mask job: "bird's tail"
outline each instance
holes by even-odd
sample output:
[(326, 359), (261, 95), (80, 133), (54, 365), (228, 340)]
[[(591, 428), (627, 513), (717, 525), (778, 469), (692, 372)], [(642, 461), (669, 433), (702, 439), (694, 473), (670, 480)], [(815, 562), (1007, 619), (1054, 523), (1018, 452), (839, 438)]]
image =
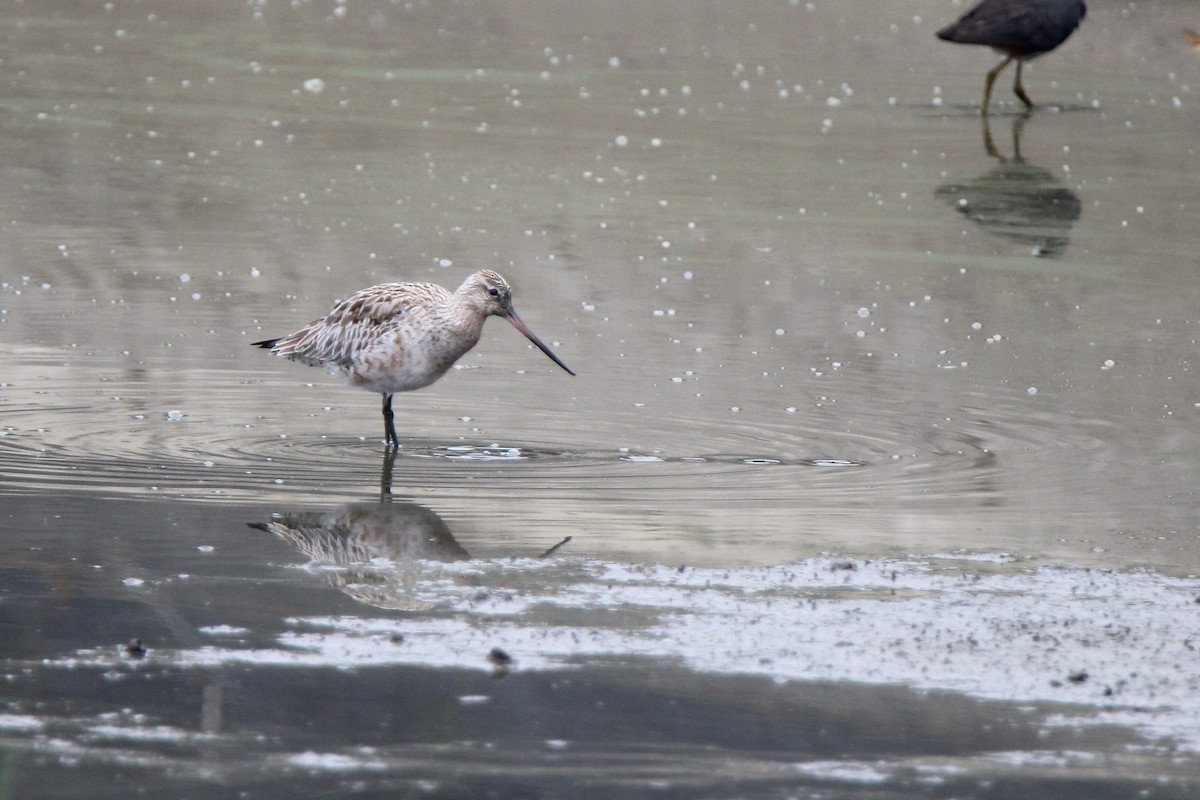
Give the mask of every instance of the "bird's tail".
[(259, 347), (265, 349), (273, 349), (280, 339), (277, 338), (275, 339), (269, 339), (251, 343), (251, 347)]

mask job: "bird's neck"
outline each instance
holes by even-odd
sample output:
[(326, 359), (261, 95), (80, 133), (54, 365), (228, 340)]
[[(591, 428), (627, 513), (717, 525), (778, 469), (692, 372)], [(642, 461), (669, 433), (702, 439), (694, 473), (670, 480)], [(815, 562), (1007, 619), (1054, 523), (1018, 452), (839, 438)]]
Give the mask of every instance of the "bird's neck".
[(481, 334), (483, 326), (488, 316), (487, 312), (465, 297), (457, 294), (451, 296), (444, 309), (446, 319), (444, 321), (447, 326), (457, 331), (460, 335), (473, 341), (477, 341)]

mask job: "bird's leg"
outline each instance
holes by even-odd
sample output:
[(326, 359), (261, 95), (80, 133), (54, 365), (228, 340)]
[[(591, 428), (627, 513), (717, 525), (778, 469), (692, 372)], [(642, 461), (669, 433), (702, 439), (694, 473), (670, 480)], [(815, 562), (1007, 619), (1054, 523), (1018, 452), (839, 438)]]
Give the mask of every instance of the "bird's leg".
[(1024, 89), (1022, 81), (1022, 69), (1023, 61), (1018, 59), (1016, 69), (1016, 74), (1013, 89), (1014, 92), (1028, 109), (1032, 109), (1034, 105)]
[(394, 425), (394, 414), (392, 408), (392, 394), (384, 394), (383, 398), (382, 412), (385, 422), (385, 434), (388, 447), (400, 448), (400, 443)]
[(392, 496), (392, 480), (394, 464), (399, 450), (389, 447), (385, 449), (383, 468), (381, 472), (380, 485), (380, 503), (387, 503), (391, 502)]
[(981, 114), (983, 138), (983, 142), (985, 151), (988, 155), (997, 159), (1003, 163), (1005, 159), (996, 146), (990, 128), (989, 118), (986, 114)]
[(997, 66), (987, 73), (986, 77), (984, 91), (980, 111), (981, 115), (987, 115), (993, 84), (1000, 72), (1013, 60), (1013, 56), (1006, 56)]
[(1024, 125), (1032, 113), (1032, 109), (1026, 109), (1020, 116), (1014, 119), (1012, 129), (1013, 161), (1017, 163), (1025, 163), (1020, 151), (1021, 145), (1021, 136)]

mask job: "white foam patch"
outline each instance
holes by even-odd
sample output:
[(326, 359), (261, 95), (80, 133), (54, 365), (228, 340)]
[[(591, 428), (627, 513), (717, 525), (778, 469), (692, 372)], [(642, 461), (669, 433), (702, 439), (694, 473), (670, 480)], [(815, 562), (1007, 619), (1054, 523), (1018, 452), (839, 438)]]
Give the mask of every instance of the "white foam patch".
[(930, 559), (949, 560), (969, 562), (979, 562), (1001, 564), (1010, 563), (1018, 560), (1015, 555), (1004, 553), (977, 553), (955, 552), (953, 553), (936, 553), (926, 556)]
[(9, 731), (34, 731), (41, 730), (44, 726), (44, 722), (38, 718), (33, 716), (17, 714), (0, 714), (0, 730)]
[(381, 770), (386, 768), (387, 764), (376, 759), (362, 758), (336, 753), (319, 753), (310, 751), (287, 757), (287, 762), (293, 766), (315, 771), (328, 771), (333, 772), (366, 770)]
[[(849, 681), (954, 691), (977, 697), (1017, 702), (1059, 702), (1089, 705), (1095, 713), (1060, 717), (1055, 725), (1118, 723), (1135, 727), (1148, 736), (1171, 736), (1179, 747), (1200, 751), (1200, 672), (1194, 669), (1200, 638), (1200, 580), (1173, 578), (1146, 571), (1114, 572), (1065, 567), (1026, 569), (999, 554), (951, 564), (945, 557), (858, 562), (818, 558), (777, 568), (683, 569), (567, 559), (422, 563), (416, 576), (391, 582), (404, 598), (387, 598), (393, 608), (419, 597), (424, 612), (406, 618), (361, 616), (290, 618), (275, 647), (247, 649), (215, 645), (173, 654), (179, 666), (214, 667), (234, 662), (343, 668), (398, 664), (490, 670), (490, 649), (501, 646), (522, 670), (561, 669), (590, 660), (640, 657), (669, 660), (709, 674), (760, 674), (781, 681)], [(61, 662), (76, 666), (88, 656)]]
[(858, 762), (836, 761), (815, 761), (794, 765), (796, 770), (816, 779), (843, 783), (880, 784), (886, 782), (892, 778), (891, 770), (884, 772), (872, 765)]
[(216, 625), (212, 626), (205, 626), (198, 629), (200, 633), (216, 637), (235, 637), (244, 635), (249, 633), (248, 629), (226, 625)]
[(196, 738), (197, 734), (169, 726), (152, 726), (132, 727), (121, 725), (104, 724), (88, 727), (88, 732), (92, 737), (120, 740), (154, 742), (181, 742)]
[(1048, 767), (1063, 768), (1080, 764), (1094, 762), (1099, 758), (1096, 754), (1084, 751), (1007, 751), (988, 754), (986, 758), (992, 761), (1011, 767), (1023, 768), (1028, 767)]

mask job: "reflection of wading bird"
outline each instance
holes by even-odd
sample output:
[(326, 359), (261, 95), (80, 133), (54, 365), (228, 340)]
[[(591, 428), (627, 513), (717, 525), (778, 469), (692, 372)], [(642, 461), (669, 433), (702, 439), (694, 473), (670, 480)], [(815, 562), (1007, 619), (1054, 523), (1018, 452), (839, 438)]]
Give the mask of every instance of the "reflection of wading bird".
[(1023, 87), (1021, 77), (1023, 62), (1056, 49), (1071, 35), (1086, 15), (1086, 7), (1082, 0), (983, 0), (956, 21), (935, 33), (938, 38), (955, 43), (986, 45), (1006, 56), (997, 66), (987, 73), (980, 112), (986, 116), (993, 84), (999, 73), (1012, 61), (1017, 61), (1013, 91), (1028, 109), (1034, 106)]
[[(288, 512), (276, 515), (271, 521), (248, 523), (249, 527), (273, 534), (291, 545), (320, 569), (328, 582), (358, 601), (381, 608), (412, 610), (431, 607), (444, 600), (448, 591), (431, 562), (447, 563), (471, 559), (470, 554), (456, 540), (447, 524), (434, 510), (412, 503), (351, 503), (326, 512)], [(445, 576), (451, 584), (469, 583), (477, 578), (473, 573)], [(567, 537), (537, 557), (549, 558), (572, 538)]]
[(491, 315), (502, 316), (571, 376), (575, 374), (545, 346), (519, 318), (512, 306), (510, 287), (499, 274), (488, 269), (472, 274), (454, 293), (432, 283), (386, 283), (364, 289), (337, 303), (326, 316), (285, 337), (260, 341), (252, 344), (305, 364), (324, 367), (350, 385), (382, 393), (387, 445), (400, 447), (393, 420), (392, 401), (393, 393), (416, 390), (434, 383), (462, 356), (478, 342), (485, 320)]
[(324, 569), (323, 574), (332, 585), (360, 601), (381, 608), (408, 610), (430, 607), (430, 599), (421, 596), (419, 583), (424, 561), (451, 562), (470, 558), (468, 552), (456, 541), (447, 525), (435, 511), (412, 503), (354, 503), (326, 512), (291, 512), (279, 515), (271, 521), (249, 523), (249, 527), (275, 534)]
[[(273, 515), (272, 521), (247, 523), (251, 528), (271, 533), (289, 543), (316, 565), (322, 567), (329, 582), (359, 601), (384, 608), (409, 610), (430, 607), (438, 592), (426, 593), (420, 584), (421, 577), (428, 569), (426, 562), (450, 562), (470, 559), (470, 555), (456, 540), (448, 526), (435, 511), (411, 502), (392, 503), (392, 472), (399, 451), (389, 448), (385, 453), (380, 482), (381, 496), (379, 503), (351, 503), (326, 512), (287, 512)], [(572, 539), (568, 536), (540, 554), (537, 558), (549, 558)]]

